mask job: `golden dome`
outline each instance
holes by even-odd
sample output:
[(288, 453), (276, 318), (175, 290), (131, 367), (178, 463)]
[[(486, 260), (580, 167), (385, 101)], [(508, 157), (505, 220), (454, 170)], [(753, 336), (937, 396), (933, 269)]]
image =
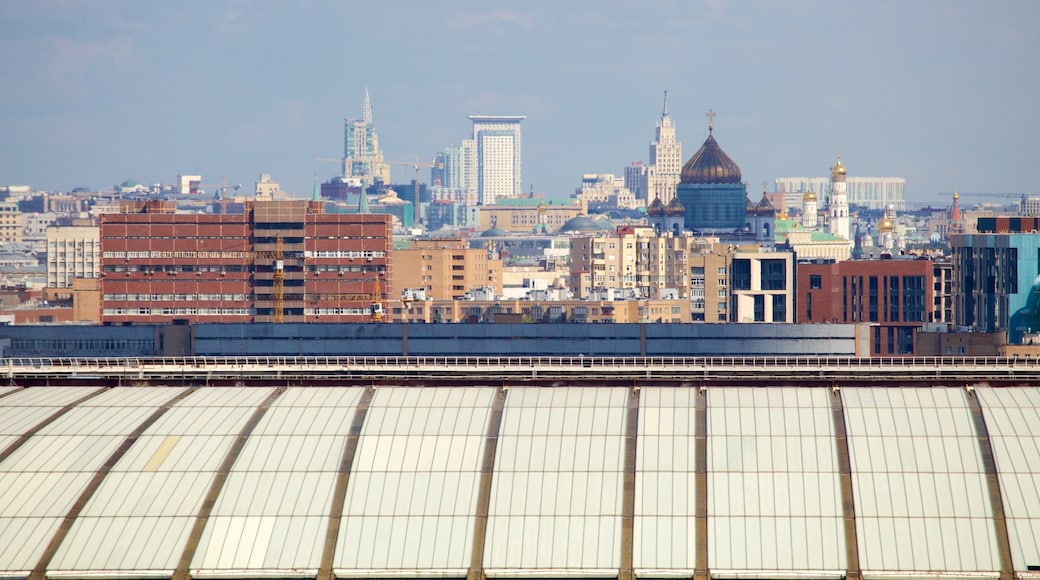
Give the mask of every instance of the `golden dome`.
[(953, 195), (953, 200), (956, 201), (959, 199), (959, 194), (956, 192), (954, 192)]
[(811, 191), (807, 191), (803, 196), (803, 202), (817, 202), (817, 194)]
[(664, 215), (668, 217), (681, 217), (685, 216), (685, 208), (684, 206), (677, 197), (673, 197), (664, 209)]
[(646, 213), (648, 217), (661, 217), (665, 215), (665, 206), (660, 198), (655, 198), (647, 208)]
[(886, 214), (882, 217), (877, 226), (878, 233), (889, 233), (893, 231), (893, 223)]
[(846, 169), (841, 162), (840, 154), (839, 156), (838, 154), (836, 163), (831, 169), (832, 176), (839, 176), (837, 175), (846, 176)]
[(739, 166), (722, 150), (709, 130), (709, 136), (700, 149), (683, 166), (681, 172), (681, 184), (741, 184), (742, 175)]

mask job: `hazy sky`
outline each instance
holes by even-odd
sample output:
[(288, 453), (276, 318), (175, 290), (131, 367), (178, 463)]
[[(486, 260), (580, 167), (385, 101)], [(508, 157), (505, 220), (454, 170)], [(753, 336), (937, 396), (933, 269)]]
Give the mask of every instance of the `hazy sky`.
[[(706, 110), (715, 109), (715, 136), (757, 193), (762, 181), (790, 175), (825, 176), (839, 150), (850, 176), (905, 176), (908, 199), (946, 204), (939, 191), (1039, 193), (1033, 172), (1040, 157), (1040, 4), (1035, 0), (902, 0), (840, 1), (612, 0), (292, 1), (243, 0), (178, 2), (14, 0), (0, 4), (0, 184), (28, 184), (40, 189), (103, 188), (130, 178), (145, 183), (171, 183), (177, 174), (202, 174), (206, 182), (242, 183), (249, 190), (261, 173), (269, 173), (288, 190), (307, 197), (315, 172), (322, 180), (336, 173), (336, 164), (314, 161), (343, 155), (343, 118), (360, 116), (364, 87), (370, 90), (379, 140), (387, 160), (427, 159), (471, 133), (470, 114), (524, 115), (523, 186), (553, 197), (569, 197), (585, 172), (620, 173), (631, 161), (646, 160), (666, 89), (685, 159), (693, 155), (706, 137)], [(413, 169), (396, 165), (393, 180), (406, 183)]]

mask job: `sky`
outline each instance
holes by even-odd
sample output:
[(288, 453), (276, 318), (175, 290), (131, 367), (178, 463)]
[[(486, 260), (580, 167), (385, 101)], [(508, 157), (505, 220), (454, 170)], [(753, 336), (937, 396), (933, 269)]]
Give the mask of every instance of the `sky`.
[[(309, 197), (315, 175), (324, 180), (338, 173), (336, 164), (317, 160), (343, 156), (343, 119), (360, 117), (364, 90), (370, 91), (381, 148), (387, 161), (431, 160), (437, 152), (471, 135), (470, 115), (523, 115), (523, 188), (558, 199), (572, 195), (583, 173), (621, 173), (632, 161), (646, 161), (666, 92), (685, 160), (693, 155), (707, 137), (707, 110), (716, 111), (714, 136), (740, 167), (752, 193), (779, 176), (825, 176), (839, 152), (850, 176), (904, 176), (908, 201), (948, 206), (950, 192), (1040, 194), (1032, 171), (1040, 157), (1040, 4), (1034, 0), (772, 0), (453, 0), (449, 2), (328, 0), (299, 1), (251, 0), (144, 2), (137, 0), (36, 0), (0, 2), (0, 185), (28, 185), (48, 191), (109, 187), (128, 179), (144, 183), (172, 183), (178, 174), (201, 174), (205, 183), (242, 184), (248, 191), (263, 172), (299, 197)], [(413, 167), (394, 165), (393, 181), (410, 182)]]

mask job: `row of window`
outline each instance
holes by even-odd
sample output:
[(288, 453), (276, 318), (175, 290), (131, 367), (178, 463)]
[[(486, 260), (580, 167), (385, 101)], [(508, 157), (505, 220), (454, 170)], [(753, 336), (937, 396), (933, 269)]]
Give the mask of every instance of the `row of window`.
[(106, 294), (101, 298), (105, 301), (159, 301), (163, 302), (182, 301), (244, 301), (249, 299), (249, 294), (207, 294), (201, 293), (199, 294)]
[(251, 315), (250, 309), (244, 308), (177, 308), (166, 307), (162, 308), (106, 308), (102, 311), (104, 316), (150, 316), (163, 315), (165, 316), (174, 315), (217, 316), (222, 315), (227, 315), (246, 316)]
[(191, 259), (248, 259), (252, 257), (252, 253), (244, 251), (131, 251), (127, 252), (111, 251), (107, 251), (102, 253), (103, 258), (110, 259), (145, 259), (168, 258)]

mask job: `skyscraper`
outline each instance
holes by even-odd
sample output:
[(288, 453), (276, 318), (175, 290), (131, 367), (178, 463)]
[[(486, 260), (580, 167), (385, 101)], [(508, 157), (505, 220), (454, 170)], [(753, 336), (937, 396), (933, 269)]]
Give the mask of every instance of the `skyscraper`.
[(682, 150), (681, 143), (676, 140), (674, 122), (669, 118), (667, 91), (665, 91), (662, 116), (657, 125), (655, 139), (650, 145), (649, 152), (649, 170), (644, 174), (647, 183), (644, 189), (647, 196), (646, 202), (648, 206), (655, 199), (660, 199), (666, 206), (676, 194), (676, 187), (679, 183), (682, 164)]
[(384, 162), (383, 155), (379, 148), (378, 137), (374, 128), (371, 101), (366, 87), (362, 108), (362, 119), (345, 119), (344, 142), (343, 177), (356, 179), (360, 182), (363, 189), (376, 182), (390, 183), (390, 172), (389, 165)]
[(479, 205), (493, 205), (499, 197), (518, 197), (521, 192), (521, 151), (522, 139), (520, 123), (526, 116), (491, 116), (475, 115), (468, 118), (473, 121), (473, 139), (476, 155), (476, 176)]

